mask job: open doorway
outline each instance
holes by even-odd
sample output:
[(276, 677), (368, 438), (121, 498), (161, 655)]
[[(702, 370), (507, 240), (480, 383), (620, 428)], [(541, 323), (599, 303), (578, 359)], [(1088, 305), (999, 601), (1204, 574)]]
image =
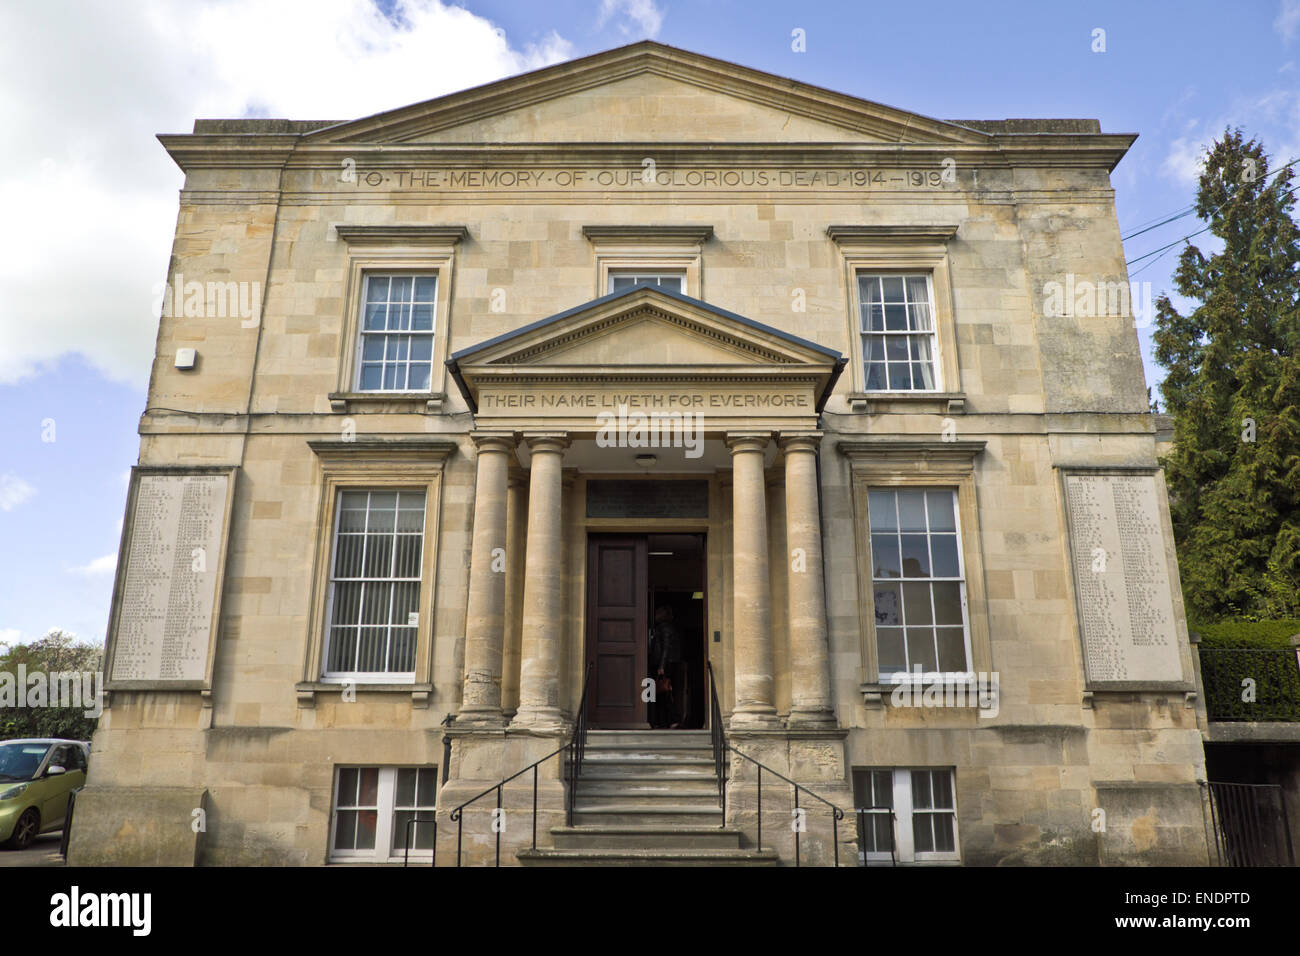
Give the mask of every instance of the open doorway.
[[(605, 729), (701, 729), (707, 723), (705, 559), (705, 536), (701, 533), (671, 534), (593, 534), (588, 537), (587, 659), (593, 663), (589, 701), (591, 727)], [(676, 636), (668, 641), (672, 665), (664, 669), (672, 690), (659, 694), (657, 669), (667, 629), (662, 625), (670, 624)], [(646, 702), (645, 679), (656, 681), (656, 701)]]
[(656, 639), (656, 627), (661, 634), (670, 627), (676, 630), (678, 663), (666, 669), (672, 689), (649, 709), (650, 726), (662, 729), (699, 729), (705, 726), (706, 703), (705, 662), (705, 551), (703, 534), (659, 534), (648, 536), (648, 605), (651, 616), (651, 653), (661, 644), (673, 643)]

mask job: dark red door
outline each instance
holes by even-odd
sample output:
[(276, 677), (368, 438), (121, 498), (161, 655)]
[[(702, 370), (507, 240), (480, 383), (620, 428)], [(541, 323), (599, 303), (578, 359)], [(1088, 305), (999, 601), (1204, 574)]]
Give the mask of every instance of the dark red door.
[(642, 681), (647, 677), (648, 631), (647, 596), (647, 546), (645, 537), (592, 536), (589, 540), (588, 573), (587, 644), (588, 660), (595, 662), (588, 691), (591, 727), (610, 729), (648, 729), (647, 706), (642, 700)]

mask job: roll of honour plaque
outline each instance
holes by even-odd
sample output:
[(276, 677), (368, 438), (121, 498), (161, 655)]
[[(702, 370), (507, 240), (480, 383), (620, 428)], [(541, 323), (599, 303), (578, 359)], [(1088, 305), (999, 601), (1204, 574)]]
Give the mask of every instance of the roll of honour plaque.
[(1065, 482), (1073, 567), (1088, 683), (1163, 683), (1183, 681), (1166, 543), (1154, 474), (1067, 474)]
[(110, 641), (111, 653), (110, 682), (118, 687), (179, 686), (206, 686), (210, 680), (211, 649), (219, 601), (222, 560), (233, 485), (233, 469), (137, 469), (135, 474), (121, 550)]

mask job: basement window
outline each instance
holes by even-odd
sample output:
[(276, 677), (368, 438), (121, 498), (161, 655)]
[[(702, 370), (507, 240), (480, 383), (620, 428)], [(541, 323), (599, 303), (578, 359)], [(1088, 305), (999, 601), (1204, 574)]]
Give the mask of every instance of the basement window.
[(431, 860), (434, 846), (437, 782), (436, 767), (337, 767), (330, 841), (330, 861), (335, 862), (397, 862), (404, 859), (409, 840), (410, 859)]

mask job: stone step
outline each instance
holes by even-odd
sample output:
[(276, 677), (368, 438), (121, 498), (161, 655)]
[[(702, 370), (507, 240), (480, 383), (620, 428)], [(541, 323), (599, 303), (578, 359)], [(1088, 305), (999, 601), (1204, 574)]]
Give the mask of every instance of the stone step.
[(742, 834), (740, 830), (720, 827), (672, 826), (600, 826), (596, 827), (554, 827), (550, 831), (555, 849), (740, 849)]
[(611, 749), (586, 751), (583, 762), (584, 771), (589, 765), (598, 764), (629, 762), (637, 762), (664, 765), (682, 764), (713, 768), (714, 764), (712, 753), (706, 750), (681, 748), (673, 750), (662, 751)]
[(716, 805), (709, 807), (697, 807), (666, 804), (631, 804), (620, 801), (611, 806), (591, 805), (582, 802), (576, 803), (573, 814), (573, 823), (578, 826), (622, 827), (631, 826), (649, 826), (653, 827), (682, 826), (720, 827), (723, 821), (721, 808)]
[(584, 809), (590, 809), (599, 807), (624, 808), (646, 806), (708, 809), (712, 808), (720, 810), (720, 798), (716, 788), (705, 788), (678, 789), (650, 786), (624, 787), (589, 786), (580, 782), (576, 797), (576, 805)]
[(603, 785), (632, 786), (649, 783), (662, 783), (669, 786), (684, 784), (713, 787), (717, 791), (717, 778), (711, 768), (650, 768), (634, 766), (607, 767), (585, 767), (579, 783), (597, 782)]
[(525, 866), (726, 866), (779, 866), (779, 860), (775, 850), (707, 849), (642, 849), (618, 848), (585, 850), (573, 849), (540, 849), (534, 850), (520, 850), (517, 855), (521, 864)]

